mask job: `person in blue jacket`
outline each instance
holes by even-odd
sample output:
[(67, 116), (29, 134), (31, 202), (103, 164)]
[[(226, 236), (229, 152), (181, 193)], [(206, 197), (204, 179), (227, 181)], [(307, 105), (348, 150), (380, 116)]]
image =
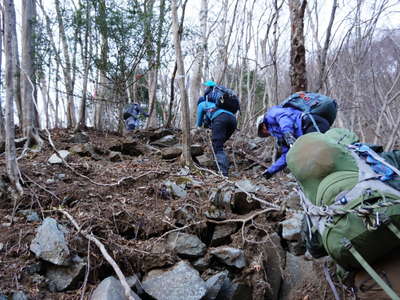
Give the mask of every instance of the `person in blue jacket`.
[(129, 131), (136, 129), (140, 126), (139, 116), (142, 115), (146, 117), (150, 117), (149, 116), (142, 108), (138, 103), (132, 103), (127, 106), (124, 110), (123, 116), (125, 124), (126, 129)]
[(216, 97), (221, 96), (212, 89), (217, 84), (213, 81), (209, 80), (203, 84), (207, 87), (204, 96), (200, 97), (197, 107), (197, 115), (196, 126), (200, 127), (204, 125), (206, 127), (212, 129), (212, 146), (215, 154), (219, 169), (224, 176), (228, 176), (229, 164), (229, 160), (224, 150), (224, 144), (232, 135), (236, 129), (237, 125), (236, 116), (232, 112), (216, 107)]
[[(311, 119), (301, 111), (291, 107), (283, 107), (279, 105), (270, 108), (265, 114), (262, 121), (258, 125), (258, 137), (265, 137), (272, 136), (276, 138), (277, 144), (281, 150), (281, 155), (263, 174), (264, 178), (267, 179), (271, 178), (274, 174), (280, 171), (286, 167), (286, 154), (297, 138), (306, 133), (318, 131)], [(320, 132), (325, 133), (330, 127), (329, 121), (317, 115), (313, 115), (315, 122), (318, 127)]]

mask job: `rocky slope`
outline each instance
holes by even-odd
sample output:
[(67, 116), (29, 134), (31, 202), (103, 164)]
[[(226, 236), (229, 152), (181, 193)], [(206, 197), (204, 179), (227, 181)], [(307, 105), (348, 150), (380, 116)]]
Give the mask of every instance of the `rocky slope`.
[(268, 141), (238, 136), (227, 144), (233, 168), (229, 179), (217, 175), (207, 133), (203, 130), (194, 130), (192, 151), (195, 163), (191, 168), (182, 167), (179, 160), (181, 151), (179, 130), (169, 129), (135, 131), (127, 137), (91, 131), (76, 134), (63, 130), (53, 130), (42, 150), (25, 152), (19, 161), (25, 192), (24, 197), (15, 203), (10, 197), (5, 172), (4, 154), (1, 158), (0, 209), (0, 299), (126, 299), (125, 291), (115, 271), (94, 240), (89, 241), (86, 237), (93, 237), (105, 246), (106, 251), (119, 267), (131, 289), (129, 293), (135, 299), (332, 299), (321, 268), (325, 260), (307, 260), (304, 255), (305, 249), (299, 239), (300, 218), (294, 211), (299, 208), (295, 182), (285, 173), (266, 182), (260, 177), (264, 162), (270, 160)]

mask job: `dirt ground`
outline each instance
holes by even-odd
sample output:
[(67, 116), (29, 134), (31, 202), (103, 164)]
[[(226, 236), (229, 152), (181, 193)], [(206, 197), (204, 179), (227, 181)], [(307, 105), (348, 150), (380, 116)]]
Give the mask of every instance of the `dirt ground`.
[[(67, 161), (71, 169), (62, 164), (50, 165), (47, 160), (55, 152), (46, 140), (41, 152), (28, 152), (18, 160), (24, 184), (24, 196), (16, 202), (9, 199), (0, 203), (0, 292), (9, 296), (14, 290), (22, 290), (32, 299), (88, 299), (90, 294), (102, 279), (114, 274), (113, 270), (101, 254), (98, 248), (80, 235), (65, 216), (57, 210), (62, 209), (67, 211), (77, 222), (86, 233), (92, 233), (102, 242), (125, 274), (136, 274), (140, 276), (152, 268), (173, 265), (180, 258), (164, 250), (161, 242), (165, 239), (166, 233), (180, 226), (178, 211), (183, 207), (193, 212), (190, 223), (196, 225), (188, 226), (186, 232), (198, 234), (204, 242), (208, 239), (210, 225), (203, 213), (209, 209), (208, 191), (226, 184), (225, 180), (197, 167), (191, 170), (191, 176), (198, 182), (188, 187), (188, 196), (184, 198), (175, 198), (166, 192), (163, 182), (167, 180), (185, 178), (179, 173), (182, 168), (179, 159), (163, 160), (158, 154), (135, 156), (124, 156), (122, 161), (112, 162), (101, 152), (123, 141), (126, 137), (87, 130), (90, 142), (99, 149), (96, 159), (90, 156), (69, 155)], [(35, 210), (43, 220), (46, 216), (55, 218), (71, 232), (69, 243), (71, 252), (88, 260), (87, 283), (78, 289), (54, 294), (48, 291), (45, 284), (32, 275), (32, 268), (38, 267), (38, 261), (29, 249), (30, 244), (41, 221), (29, 222), (19, 211), (28, 209)], [(285, 217), (284, 212), (274, 212), (267, 216), (260, 216), (254, 220), (256, 225), (246, 227), (233, 236), (232, 246), (244, 247), (247, 255), (255, 263), (260, 252), (257, 244), (251, 244), (243, 240), (243, 233), (248, 240), (263, 242), (268, 234), (278, 230), (277, 223)], [(251, 163), (238, 156), (237, 171), (230, 180), (247, 179), (266, 186), (271, 190), (262, 198), (278, 205), (290, 191), (281, 184), (289, 180), (285, 175), (266, 182), (247, 169)], [(312, 283), (299, 292), (299, 299), (331, 299), (330, 292), (321, 276), (317, 285)], [(51, 137), (57, 150), (70, 148), (72, 144), (69, 140), (74, 133), (65, 130), (52, 130)], [(257, 275), (252, 268), (243, 271), (243, 279), (252, 281), (253, 287), (267, 285), (262, 275)], [(0, 157), (1, 176), (5, 176), (5, 161), (4, 154)], [(17, 155), (21, 155), (20, 148)]]

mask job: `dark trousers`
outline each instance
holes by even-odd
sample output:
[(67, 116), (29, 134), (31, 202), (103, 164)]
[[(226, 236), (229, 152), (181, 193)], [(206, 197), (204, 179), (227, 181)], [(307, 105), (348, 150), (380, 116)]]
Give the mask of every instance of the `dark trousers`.
[[(312, 132), (318, 132), (318, 130), (314, 125), (309, 115), (305, 115), (303, 118), (302, 123), (302, 128), (303, 134), (309, 133)], [(324, 133), (329, 130), (330, 126), (329, 122), (324, 118), (318, 115), (313, 114), (312, 117), (314, 118), (315, 122), (318, 127), (320, 132)]]
[(231, 136), (236, 129), (237, 125), (237, 122), (235, 117), (227, 113), (222, 113), (212, 120), (211, 126), (212, 132), (212, 144), (218, 165), (220, 170), (224, 176), (228, 176), (229, 164), (229, 160), (223, 148), (225, 143)]

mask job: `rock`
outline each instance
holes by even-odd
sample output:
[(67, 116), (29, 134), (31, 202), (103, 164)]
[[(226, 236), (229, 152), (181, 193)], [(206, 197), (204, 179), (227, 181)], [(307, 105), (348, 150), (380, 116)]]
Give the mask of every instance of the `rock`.
[(52, 184), (56, 182), (54, 179), (47, 179), (46, 182), (46, 184)]
[(15, 146), (16, 148), (20, 148), (24, 147), (27, 140), (27, 138), (26, 137), (22, 137), (22, 138), (15, 139)]
[(210, 194), (209, 199), (212, 204), (218, 208), (224, 209), (230, 211), (232, 192), (228, 190), (214, 189), (213, 189)]
[(206, 282), (207, 292), (204, 299), (211, 300), (216, 299), (216, 298), (220, 291), (222, 287), (224, 282), (228, 275), (228, 271), (224, 271), (216, 274), (208, 279)]
[(204, 167), (211, 168), (215, 166), (217, 166), (216, 165), (215, 161), (213, 157), (209, 157), (208, 155), (204, 154), (203, 155), (195, 157), (197, 161), (196, 163), (197, 163)]
[(313, 266), (313, 262), (304, 260), (303, 256), (295, 256), (290, 253), (287, 253), (286, 258), (286, 266), (284, 270), (285, 278), (281, 287), (280, 300), (289, 300), (294, 299), (303, 298), (299, 293), (305, 285), (308, 285), (316, 280), (316, 279), (321, 277), (314, 271)]
[(200, 156), (204, 154), (204, 150), (202, 145), (196, 144), (194, 144), (190, 146), (191, 154), (192, 158), (193, 156), (196, 157)]
[(241, 180), (235, 183), (235, 184), (239, 189), (240, 191), (244, 191), (249, 193), (253, 193), (257, 192), (260, 188), (256, 185), (253, 184), (250, 180), (246, 179), (245, 180)]
[(260, 202), (257, 201), (252, 199), (249, 199), (246, 193), (244, 192), (236, 192), (233, 194), (232, 201), (232, 212), (236, 214), (243, 215), (260, 208)]
[(306, 251), (305, 243), (300, 239), (299, 241), (290, 242), (286, 243), (288, 244), (288, 251), (292, 254), (296, 256), (304, 255)]
[(169, 147), (161, 150), (161, 157), (164, 159), (173, 159), (179, 157), (182, 153), (182, 149), (178, 147)]
[(279, 223), (282, 227), (282, 238), (286, 240), (293, 241), (297, 241), (301, 239), (301, 231), (303, 215), (301, 214), (293, 214), (293, 216)]
[(42, 271), (42, 267), (43, 267), (41, 262), (37, 263), (35, 263), (27, 266), (24, 268), (24, 272), (25, 270), (28, 274), (32, 275), (36, 273), (38, 273)]
[(264, 244), (263, 255), (263, 261), (264, 269), (266, 273), (266, 277), (270, 286), (271, 287), (267, 290), (266, 299), (274, 300), (278, 300), (279, 292), (281, 285), (283, 276), (282, 271), (284, 267), (284, 262), (286, 255), (285, 251), (281, 245), (281, 240), (278, 234), (275, 233), (270, 236), (270, 242)]
[(142, 283), (143, 288), (149, 295), (158, 300), (197, 300), (203, 298), (207, 291), (205, 282), (200, 277), (198, 272), (190, 266), (187, 262), (182, 261), (166, 271), (162, 270), (154, 270), (147, 274)]
[[(61, 164), (62, 162), (61, 158), (58, 157), (57, 154), (54, 154), (49, 158), (48, 163), (53, 164)], [(57, 152), (59, 153), (59, 154), (65, 161), (68, 156), (69, 156), (70, 152), (66, 150), (61, 150)]]
[(146, 133), (142, 130), (141, 133), (143, 134), (144, 132), (146, 136), (151, 142), (153, 142), (162, 138), (166, 136), (174, 135), (176, 132), (176, 130), (174, 130), (167, 128), (160, 128), (158, 129), (148, 133)]
[(169, 181), (165, 181), (167, 182), (164, 182), (165, 186), (169, 189), (170, 193), (175, 197), (180, 198), (184, 198), (187, 196), (187, 192), (179, 186), (173, 182)]
[[(176, 221), (177, 224), (183, 226), (190, 223), (194, 220), (195, 217), (194, 216), (195, 212), (194, 209), (188, 206), (184, 207), (182, 207), (175, 211), (173, 216)], [(191, 209), (192, 211), (192, 212), (190, 211)]]
[(296, 210), (301, 209), (301, 201), (300, 197), (296, 191), (292, 191), (292, 193), (291, 191), (286, 199), (285, 198), (286, 207)]
[(17, 291), (13, 293), (11, 297), (11, 300), (28, 300), (28, 298), (24, 292), (22, 291)]
[(81, 280), (84, 274), (86, 263), (82, 259), (77, 256), (75, 256), (72, 260), (71, 266), (65, 266), (49, 265), (47, 268), (45, 277), (49, 280), (48, 285), (50, 291), (55, 292), (59, 292), (71, 289), (77, 288), (77, 284), (79, 280)]
[(179, 172), (176, 174), (179, 176), (186, 176), (190, 174), (190, 169), (188, 167), (184, 167), (182, 168), (181, 168)]
[(142, 155), (145, 153), (146, 153), (147, 149), (144, 145), (133, 139), (127, 139), (127, 140), (123, 142), (119, 149), (110, 148), (111, 151), (118, 151), (125, 155), (133, 156), (137, 156)]
[(193, 267), (202, 272), (203, 271), (204, 271), (209, 267), (210, 259), (210, 258), (207, 254), (206, 256), (198, 258), (198, 259), (192, 262)]
[(122, 157), (121, 153), (116, 151), (110, 151), (109, 156), (108, 154), (108, 159), (113, 162), (119, 162), (123, 160)]
[(89, 136), (81, 132), (79, 132), (75, 134), (68, 140), (68, 142), (73, 143), (79, 143), (81, 144), (89, 142)]
[(56, 177), (60, 180), (64, 180), (66, 176), (65, 174), (61, 173), (59, 174), (57, 174)]
[(77, 154), (82, 157), (90, 157), (96, 154), (94, 148), (92, 144), (86, 143), (84, 144), (80, 144), (72, 146), (69, 150), (70, 150), (70, 152)]
[(210, 254), (216, 257), (225, 264), (229, 266), (233, 266), (239, 269), (241, 269), (245, 267), (246, 266), (246, 262), (243, 250), (242, 250), (235, 248), (223, 246), (222, 247), (218, 247), (210, 251)]
[(219, 293), (217, 297), (217, 299), (231, 300), (252, 300), (252, 292), (251, 288), (247, 285), (243, 283), (234, 283), (227, 277), (226, 277)]
[(30, 222), (40, 222), (41, 220), (37, 213), (34, 211), (29, 209), (27, 210), (21, 210), (17, 212), (25, 216), (27, 221)]
[[(97, 286), (89, 300), (127, 300), (127, 297), (125, 295), (125, 291), (122, 285), (119, 280), (114, 277), (110, 276), (105, 279)], [(131, 296), (135, 299), (140, 299), (132, 290)]]
[(219, 209), (216, 207), (212, 205), (204, 212), (204, 214), (205, 216), (210, 219), (217, 220), (225, 220), (227, 216), (227, 213), (223, 210)]
[(231, 235), (236, 232), (237, 228), (237, 224), (235, 223), (227, 223), (229, 224), (224, 224), (215, 226), (210, 245), (214, 247), (226, 244), (229, 244), (231, 241)]
[(65, 229), (60, 225), (52, 218), (46, 218), (43, 222), (37, 229), (37, 233), (30, 246), (30, 250), (38, 257), (44, 260), (52, 263), (58, 265), (68, 265), (69, 251), (67, 243), (65, 239), (64, 234)]
[(175, 232), (168, 235), (167, 243), (170, 249), (174, 250), (177, 254), (186, 257), (192, 258), (202, 256), (206, 253), (206, 246), (197, 236), (185, 233)]
[(178, 141), (175, 135), (168, 135), (150, 143), (152, 146), (167, 147), (173, 146), (178, 143)]

